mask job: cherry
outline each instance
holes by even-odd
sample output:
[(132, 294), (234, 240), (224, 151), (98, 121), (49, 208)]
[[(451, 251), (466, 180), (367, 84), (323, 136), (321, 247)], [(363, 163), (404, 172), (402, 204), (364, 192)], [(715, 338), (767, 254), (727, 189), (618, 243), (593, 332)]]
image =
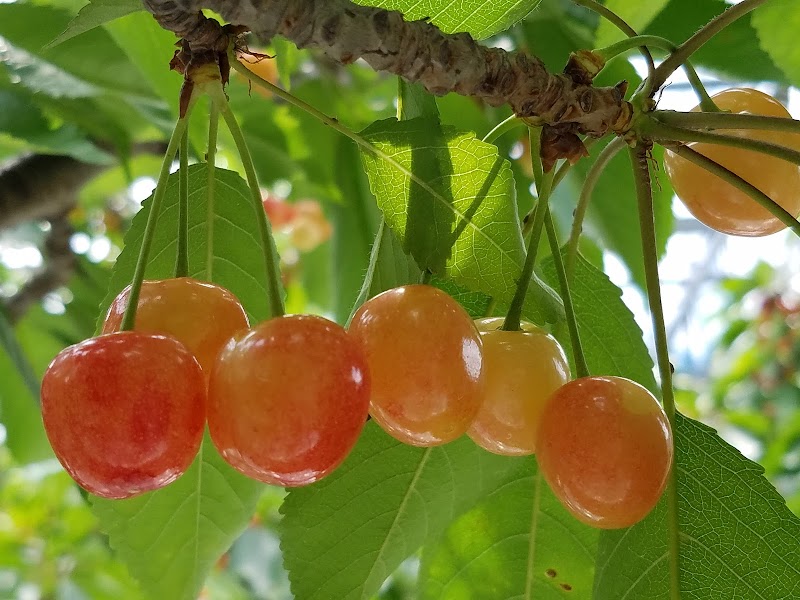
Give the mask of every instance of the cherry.
[(607, 529), (627, 527), (643, 519), (657, 503), (664, 490), (673, 458), (672, 432), (667, 417), (655, 397), (642, 386), (630, 380), (618, 377), (583, 377), (568, 383), (555, 392), (547, 403), (540, 422), (536, 451), (540, 469), (553, 492), (576, 518), (592, 526)]
[(570, 379), (569, 365), (563, 350), (555, 338), (530, 323), (521, 323), (522, 331), (503, 331), (504, 318), (484, 318), (475, 322), (481, 334), (486, 382), (483, 402), (477, 416), (467, 433), (474, 442), (485, 449), (498, 454), (514, 456), (533, 454), (536, 446), (536, 438), (542, 411), (549, 397)]
[[(763, 236), (782, 230), (786, 226), (754, 200), (725, 181), (683, 158), (667, 150), (664, 159), (665, 167), (675, 192), (694, 216), (706, 225), (720, 232), (742, 236)], [(793, 215), (800, 213), (800, 173), (797, 166), (781, 159), (734, 147), (705, 143), (691, 143), (690, 147), (732, 171), (766, 194)], [(720, 109), (740, 113), (791, 118), (787, 110), (776, 100), (768, 95), (753, 89), (728, 89), (712, 97)], [(780, 131), (746, 130), (725, 130), (720, 133), (769, 142), (793, 148), (800, 148), (800, 136)]]
[(371, 415), (389, 434), (406, 443), (417, 446), (433, 446), (454, 440), (465, 432), (475, 417), (482, 401), (484, 383), (482, 346), (479, 333), (466, 311), (449, 295), (435, 287), (419, 284), (395, 288), (382, 293), (365, 302), (354, 315), (349, 329), (366, 353), (372, 377)]
[[(203, 282), (187, 277), (173, 279), (144, 281), (141, 288), (134, 330), (174, 336), (180, 341), (195, 355), (208, 379), (217, 355), (228, 340), (238, 331), (245, 329), (249, 326), (247, 315), (236, 297), (226, 289), (214, 284)], [(115, 299), (110, 306), (101, 333), (119, 331), (130, 291), (129, 285)]]
[(106, 498), (125, 498), (165, 486), (185, 472), (198, 452), (205, 423), (205, 384), (200, 366), (190, 352), (174, 338), (146, 333), (128, 331), (99, 336), (66, 348), (51, 363), (43, 378), (41, 396), (44, 426), (56, 456), (69, 474), (87, 491)]
[(212, 440), (226, 461), (244, 474), (267, 483), (286, 486), (300, 486), (316, 481), (333, 471), (345, 458), (355, 444), (367, 418), (369, 401), (369, 377), (365, 358), (359, 347), (339, 325), (320, 317), (292, 315), (271, 319), (235, 336), (220, 353), (212, 373), (209, 387), (208, 422)]

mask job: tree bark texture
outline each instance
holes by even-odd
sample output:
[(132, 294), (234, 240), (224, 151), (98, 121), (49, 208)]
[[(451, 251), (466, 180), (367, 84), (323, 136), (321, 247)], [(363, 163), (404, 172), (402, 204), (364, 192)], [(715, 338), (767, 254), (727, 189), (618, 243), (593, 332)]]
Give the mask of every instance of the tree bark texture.
[(405, 21), (401, 13), (357, 5), (347, 0), (142, 0), (146, 9), (151, 12), (162, 26), (187, 41), (192, 50), (222, 52), (227, 48), (228, 38), (218, 23), (202, 15), (201, 8), (214, 9), (231, 23), (245, 26), (265, 43), (280, 34), (302, 48), (316, 48), (345, 65), (361, 58), (374, 69), (396, 74), (412, 82), (420, 82), (431, 94), (440, 95), (453, 92), (482, 99), (493, 107), (508, 103), (516, 114), (536, 124), (545, 124), (596, 137), (612, 132), (624, 133), (630, 125), (631, 107), (623, 99), (624, 87), (595, 87), (563, 74), (549, 73), (540, 59), (521, 52), (511, 52), (479, 45), (468, 33), (446, 34), (427, 21)]

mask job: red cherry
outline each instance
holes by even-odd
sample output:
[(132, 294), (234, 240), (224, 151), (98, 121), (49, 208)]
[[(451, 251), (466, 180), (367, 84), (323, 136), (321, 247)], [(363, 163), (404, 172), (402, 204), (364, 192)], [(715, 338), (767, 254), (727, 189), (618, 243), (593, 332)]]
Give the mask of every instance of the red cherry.
[(44, 376), (42, 386), (42, 415), (48, 437), (57, 457), (67, 471), (80, 485), (93, 494), (108, 498), (125, 498), (165, 486), (185, 472), (198, 452), (205, 423), (205, 384), (201, 368), (190, 352), (174, 338), (146, 333), (128, 331), (99, 336), (66, 348), (52, 362)]
[(371, 415), (390, 435), (408, 444), (419, 446), (431, 446), (449, 442), (464, 434), (477, 414), (482, 398), (484, 382), (481, 338), (469, 314), (450, 296), (437, 288), (427, 285), (408, 285), (383, 292), (361, 305), (351, 321), (350, 332), (366, 352), (372, 377)]
[(665, 488), (673, 457), (672, 431), (666, 414), (654, 396), (646, 389), (633, 381), (619, 377), (584, 377), (563, 385), (548, 401), (540, 421), (536, 452), (541, 471), (554, 493), (574, 516), (589, 525), (606, 529), (627, 527), (643, 519), (657, 503)]
[(345, 458), (355, 444), (367, 418), (369, 399), (369, 376), (364, 355), (345, 330), (336, 324), (320, 317), (295, 315), (272, 319), (236, 336), (220, 353), (211, 377), (209, 389), (208, 420), (211, 437), (221, 454), (234, 468), (251, 477), (267, 483), (286, 486), (300, 486), (316, 481), (333, 471)]

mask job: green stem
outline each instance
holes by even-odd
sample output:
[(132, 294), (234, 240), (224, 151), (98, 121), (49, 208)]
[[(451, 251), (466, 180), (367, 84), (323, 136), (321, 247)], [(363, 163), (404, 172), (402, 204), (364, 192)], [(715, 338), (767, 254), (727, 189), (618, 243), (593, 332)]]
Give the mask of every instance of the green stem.
[(760, 140), (697, 130), (684, 129), (661, 124), (651, 121), (651, 125), (647, 127), (647, 135), (655, 141), (660, 143), (666, 141), (695, 142), (704, 142), (735, 147), (772, 156), (800, 166), (800, 152), (787, 147)]
[[(571, 169), (573, 165), (566, 160), (558, 169), (554, 177), (551, 192), (561, 183)], [(523, 238), (527, 238), (532, 228), (535, 206), (525, 217), (523, 220), (524, 224), (523, 229)], [(584, 146), (588, 149), (592, 147), (598, 140), (595, 138), (588, 138), (584, 140)]]
[(713, 19), (682, 44), (664, 61), (656, 68), (652, 76), (648, 78), (647, 94), (651, 97), (660, 89), (672, 73), (676, 70), (696, 51), (725, 28), (740, 18), (766, 2), (768, 0), (745, 0), (732, 6)]
[(179, 170), (178, 224), (178, 233), (176, 245), (176, 254), (175, 277), (187, 277), (189, 273), (188, 240), (189, 224), (189, 192), (188, 169), (188, 127), (184, 132), (181, 140), (179, 154), (180, 163)]
[(206, 279), (212, 282), (213, 274), (214, 246), (215, 212), (215, 194), (216, 174), (215, 170), (219, 115), (219, 110), (216, 104), (212, 99), (210, 107), (208, 145), (206, 157), (207, 165), (207, 183), (206, 187), (207, 199), (206, 228)]
[[(607, 61), (622, 53), (641, 45), (658, 48), (670, 52), (675, 52), (677, 48), (675, 44), (663, 37), (650, 35), (642, 35), (637, 37), (624, 40), (601, 49), (595, 50), (595, 53), (603, 57)], [(713, 112), (720, 112), (718, 108), (711, 98), (692, 64), (687, 59), (683, 65), (689, 81), (699, 98), (701, 107), (704, 111)]]
[(510, 331), (516, 331), (520, 329), (520, 322), (526, 294), (532, 277), (545, 218), (548, 213), (549, 194), (552, 188), (554, 173), (552, 169), (543, 178), (542, 187), (539, 191), (538, 201), (534, 214), (532, 229), (525, 261), (518, 281), (516, 290), (503, 324), (503, 330)]
[(217, 104), (221, 115), (233, 138), (241, 159), (251, 193), (252, 200), (261, 243), (263, 249), (267, 280), (267, 291), (271, 317), (277, 317), (285, 314), (282, 296), (282, 287), (279, 266), (279, 260), (269, 224), (263, 206), (260, 189), (251, 155), (243, 134), (231, 110), (221, 85), (210, 86), (208, 91), (213, 101)]
[(574, 271), (580, 237), (585, 217), (593, 192), (600, 177), (612, 159), (627, 143), (621, 138), (615, 138), (599, 154), (586, 176), (573, 217), (573, 222), (567, 247), (566, 264), (566, 270), (568, 278), (572, 278)]
[(128, 301), (120, 327), (121, 331), (131, 330), (134, 326), (139, 297), (158, 218), (165, 194), (171, 165), (185, 131), (188, 125), (188, 117), (191, 109), (191, 105), (186, 115), (178, 120), (173, 131), (163, 158), (158, 180), (156, 187), (154, 191), (137, 261), (132, 279)]
[(541, 141), (542, 127), (529, 127), (529, 144), (531, 161), (531, 165), (534, 182), (537, 190), (537, 195), (541, 195), (541, 190), (543, 186), (544, 171), (541, 156)]
[[(676, 412), (672, 380), (672, 368), (669, 358), (667, 337), (661, 296), (651, 181), (649, 169), (648, 146), (639, 144), (634, 148), (629, 149), (632, 163), (638, 204), (647, 293), (654, 330), (658, 366), (661, 382), (663, 405), (673, 433), (673, 457), (676, 450), (674, 445), (675, 419)], [(673, 458), (667, 488), (668, 537), (670, 585), (670, 599), (680, 600), (680, 582), (679, 559), (680, 548), (676, 472), (676, 459)]]
[[(575, 3), (591, 10), (607, 20), (614, 25), (628, 37), (639, 37), (637, 32), (626, 22), (618, 15), (602, 4), (594, 0), (573, 0)], [(648, 76), (649, 80), (654, 73), (655, 67), (652, 55), (645, 45), (639, 45), (638, 47), (647, 64)]]
[(551, 214), (548, 209), (546, 216), (545, 224), (547, 237), (549, 242), (560, 287), (573, 354), (577, 378), (584, 377), (590, 375), (579, 334), (578, 326), (567, 275), (563, 261), (557, 235)]
[(500, 137), (506, 133), (526, 124), (514, 114), (510, 116), (498, 124), (490, 131), (485, 135), (482, 141), (488, 143), (493, 143)]
[(673, 126), (698, 130), (731, 129), (751, 129), (786, 132), (800, 134), (800, 121), (788, 118), (757, 115), (714, 112), (688, 112), (666, 111), (653, 111), (649, 116), (660, 123)]
[(757, 188), (733, 172), (700, 153), (682, 144), (666, 145), (671, 151), (710, 172), (749, 196), (768, 211), (800, 237), (800, 224), (794, 216)]

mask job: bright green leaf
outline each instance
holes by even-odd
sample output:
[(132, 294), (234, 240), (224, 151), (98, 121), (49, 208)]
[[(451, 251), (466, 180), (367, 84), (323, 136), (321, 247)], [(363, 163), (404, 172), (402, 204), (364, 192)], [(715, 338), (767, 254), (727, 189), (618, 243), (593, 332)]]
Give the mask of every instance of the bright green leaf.
[(61, 44), (57, 48), (43, 49), (45, 45), (66, 29), (71, 17), (68, 12), (31, 3), (0, 4), (0, 35), (6, 42), (71, 75), (85, 83), (113, 92), (141, 98), (153, 98), (152, 90), (142, 78), (140, 73), (103, 28), (97, 28), (87, 32), (79, 38), (74, 38)]
[[(519, 223), (513, 179), (508, 161), (500, 158), (495, 146), (479, 141), (471, 134), (460, 133), (429, 119), (402, 121), (388, 119), (374, 124), (362, 133), (377, 152), (363, 152), (362, 157), (373, 192), (388, 224), (398, 236), (405, 251), (413, 255), (418, 264), (437, 274), (449, 277), (462, 287), (492, 295), (502, 302), (509, 302), (520, 274), (525, 252)], [(531, 281), (528, 308), (538, 322), (555, 322), (561, 319), (559, 301), (554, 292), (535, 277)]]
[(758, 35), (761, 47), (783, 71), (791, 83), (796, 86), (800, 85), (800, 47), (797, 43), (797, 34), (800, 29), (800, 6), (795, 0), (773, 0), (753, 12), (752, 23)]
[[(605, 6), (622, 18), (637, 32), (642, 31), (663, 9), (670, 0), (650, 0), (646, 2), (639, 0), (606, 0)], [(595, 35), (595, 48), (601, 48), (628, 37), (608, 20), (601, 18)]]
[(316, 484), (290, 491), (281, 509), (284, 518), (281, 524), (282, 548), (294, 595), (297, 600), (368, 600), (399, 564), (425, 543), (436, 538), (450, 521), (500, 485), (517, 469), (525, 466), (522, 460), (496, 456), (481, 450), (465, 437), (446, 445), (433, 448), (413, 448), (390, 437), (371, 421), (365, 428), (358, 444), (346, 461), (330, 476)]
[(219, 557), (245, 528), (254, 512), (263, 486), (231, 469), (215, 450), (210, 438), (206, 435), (198, 457), (184, 475), (166, 488), (126, 500), (109, 500), (92, 497), (92, 509), (99, 519), (103, 530), (109, 535), (111, 546), (120, 556), (151, 599), (196, 600), (208, 573)]
[[(747, 15), (737, 20), (715, 36), (692, 56), (694, 67), (702, 67), (733, 80), (786, 82), (786, 77), (759, 45), (759, 40), (751, 23), (752, 15)], [(698, 28), (731, 6), (723, 0), (670, 0), (669, 4), (652, 22), (642, 34), (660, 35), (677, 44), (683, 42), (696, 32)], [(761, 6), (754, 14), (763, 9)]]
[(586, 600), (591, 598), (595, 556), (599, 531), (581, 523), (566, 511), (550, 490), (537, 468), (535, 460), (530, 457), (518, 477), (497, 488), (483, 501), (452, 524), (440, 541), (424, 548), (420, 575), (420, 600), (470, 600), (476, 598), (536, 598)]
[(363, 4), (402, 12), (407, 20), (428, 19), (446, 33), (469, 32), (475, 39), (484, 39), (505, 30), (522, 19), (537, 7), (541, 0), (494, 0), (488, 3), (483, 0), (354, 0), (359, 4)]
[[(762, 600), (790, 600), (800, 597), (800, 519), (789, 511), (783, 499), (763, 476), (763, 468), (745, 458), (706, 426), (678, 414), (676, 423), (677, 469), (678, 474), (681, 597), (685, 600), (733, 599)], [(605, 532), (601, 537), (595, 586), (595, 598), (625, 598), (629, 600), (669, 600), (669, 590), (666, 511), (663, 501), (655, 514), (630, 529)]]
[[(92, 504), (103, 529), (110, 534), (112, 546), (119, 552), (134, 575), (153, 599), (193, 600), (197, 595), (210, 568), (248, 523), (263, 486), (233, 470), (219, 456), (212, 443), (206, 438), (199, 456), (184, 476), (165, 488), (133, 499), (118, 501), (95, 499)], [(245, 181), (233, 172), (217, 169), (214, 229), (213, 281), (233, 292), (239, 298), (253, 323), (268, 317), (265, 268), (249, 191)], [(177, 211), (177, 177), (171, 176), (156, 230), (150, 261), (146, 274), (147, 278), (165, 278), (173, 275), (176, 253)], [(190, 205), (189, 271), (191, 276), (204, 279), (206, 250), (206, 165), (200, 164), (189, 167)], [(136, 216), (126, 238), (126, 245), (116, 264), (104, 307), (128, 283), (132, 275), (149, 207), (148, 202)]]
[(68, 25), (66, 29), (46, 46), (53, 47), (65, 41), (111, 21), (131, 13), (143, 10), (141, 0), (90, 0), (89, 4), (83, 7)]

